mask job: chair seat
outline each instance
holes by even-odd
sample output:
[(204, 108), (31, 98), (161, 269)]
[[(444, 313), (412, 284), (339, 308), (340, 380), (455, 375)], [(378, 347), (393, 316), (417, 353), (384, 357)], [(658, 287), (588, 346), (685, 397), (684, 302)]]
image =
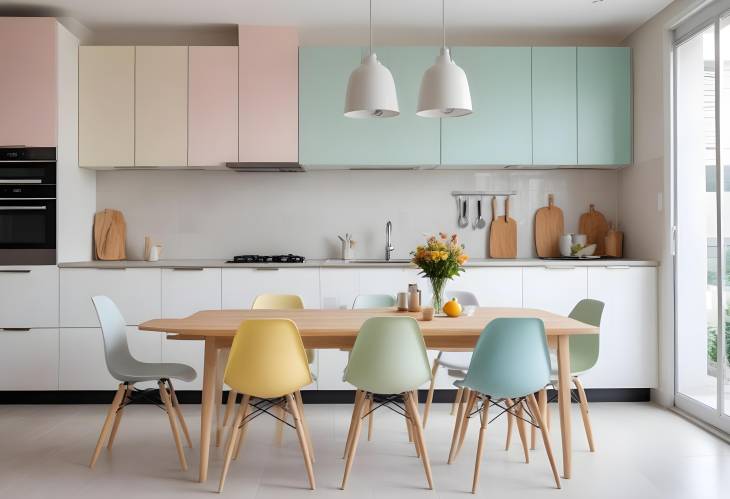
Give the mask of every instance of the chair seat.
[(115, 379), (124, 382), (133, 382), (156, 381), (163, 378), (180, 380), (186, 382), (193, 381), (197, 376), (196, 371), (188, 365), (176, 363), (152, 363), (138, 362), (120, 371), (111, 373)]
[[(558, 376), (558, 368), (557, 353), (551, 349), (549, 352), (550, 357), (551, 371), (550, 377), (553, 384), (557, 384)], [(574, 371), (576, 372), (571, 372), (571, 376), (577, 376), (587, 371)]]

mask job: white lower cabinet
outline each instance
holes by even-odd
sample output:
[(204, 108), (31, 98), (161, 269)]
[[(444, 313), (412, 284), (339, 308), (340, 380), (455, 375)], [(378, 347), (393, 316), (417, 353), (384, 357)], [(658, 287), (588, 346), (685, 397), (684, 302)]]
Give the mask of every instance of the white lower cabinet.
[(655, 267), (608, 266), (601, 268), (588, 268), (588, 297), (605, 302), (600, 334), (600, 352), (598, 361), (595, 367), (581, 376), (586, 387), (617, 388), (654, 388), (658, 386), (658, 325), (657, 302), (657, 272)]
[(38, 390), (53, 391), (58, 390), (59, 346), (59, 330), (54, 328), (22, 330), (0, 330), (0, 391), (9, 390)]
[(55, 266), (1, 266), (0, 271), (0, 328), (54, 328), (58, 327), (59, 295), (59, 269)]
[[(200, 310), (213, 310), (221, 308), (221, 268), (196, 268), (194, 269), (163, 269), (161, 279), (162, 290), (161, 301), (162, 317), (169, 318), (182, 318), (191, 315)], [(163, 334), (161, 351), (162, 361), (187, 364), (196, 370), (198, 377), (192, 382), (173, 381), (176, 390), (202, 390), (202, 379), (204, 363), (204, 341), (165, 339)]]
[(568, 315), (578, 301), (587, 297), (587, 268), (558, 265), (542, 267), (529, 267), (523, 269), (523, 307), (544, 310), (562, 315)]
[[(113, 390), (120, 384), (109, 373), (106, 364), (102, 331), (98, 328), (61, 328), (60, 333), (60, 349), (59, 390)], [(127, 337), (131, 354), (138, 360), (144, 362), (161, 362), (162, 333), (139, 331), (136, 327), (127, 326)], [(136, 384), (140, 388), (156, 386), (154, 382)]]
[(305, 308), (320, 308), (319, 275), (319, 268), (292, 268), (265, 267), (261, 268), (248, 268), (238, 269), (226, 268), (222, 269), (222, 305), (224, 309), (250, 309), (254, 300), (258, 295), (267, 293), (276, 294), (293, 294), (298, 295), (302, 298)]
[(418, 275), (418, 269), (410, 268), (371, 268), (365, 269), (361, 268), (359, 271), (359, 294), (390, 294), (395, 296), (399, 292), (406, 292), (410, 283), (417, 283), (422, 292), (422, 299), (424, 304), (430, 302), (430, 296), (431, 292), (428, 280)]
[(463, 274), (448, 282), (446, 294), (450, 291), (468, 291), (475, 294), (481, 306), (492, 307), (521, 307), (523, 298), (522, 277), (523, 268), (517, 267), (496, 267), (494, 268), (469, 268)]
[(160, 283), (161, 269), (128, 268), (124, 269), (77, 269), (63, 268), (60, 273), (60, 327), (98, 327), (99, 323), (91, 299), (95, 295), (105, 295), (112, 299), (121, 311), (128, 325), (137, 325), (147, 320), (160, 317), (160, 300), (161, 292)]

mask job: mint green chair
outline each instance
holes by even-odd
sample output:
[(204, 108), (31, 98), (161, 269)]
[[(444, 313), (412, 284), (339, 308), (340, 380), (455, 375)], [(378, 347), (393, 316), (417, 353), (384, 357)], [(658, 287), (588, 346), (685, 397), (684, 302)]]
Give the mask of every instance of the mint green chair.
[[(588, 402), (584, 387), (578, 375), (592, 369), (599, 359), (599, 350), (600, 334), (595, 335), (574, 335), (569, 337), (570, 353), (571, 379), (576, 388), (577, 398), (571, 392), (571, 398), (579, 403), (583, 423), (590, 451), (595, 453), (595, 445), (589, 415)], [(591, 299), (583, 299), (576, 304), (569, 316), (574, 319), (600, 328), (604, 306), (603, 302)], [(556, 390), (558, 386), (558, 376), (557, 357), (555, 352), (551, 351), (551, 384)], [(544, 388), (538, 395), (538, 401), (547, 421), (549, 426), (550, 414), (548, 408), (547, 392)], [(535, 433), (533, 429), (530, 447), (535, 448)]]
[(396, 300), (394, 296), (386, 294), (367, 294), (365, 295), (358, 295), (353, 302), (352, 309), (363, 309), (386, 308), (394, 307), (396, 303)]
[[(466, 410), (460, 406), (454, 430), (448, 464), (454, 461), (462, 445), (469, 421), (475, 407), (481, 421), (472, 489), (472, 493), (476, 493), (490, 406), (496, 407), (499, 412), (496, 417), (508, 412), (516, 417), (523, 445), (526, 439), (525, 422), (540, 428), (556, 486), (560, 489), (560, 480), (550, 444), (549, 436), (534, 394), (545, 387), (550, 381), (550, 362), (543, 321), (536, 318), (502, 318), (491, 321), (483, 330), (476, 344), (465, 380), (455, 382), (456, 386), (463, 387), (467, 397)], [(525, 456), (529, 463), (529, 456), (526, 451)]]
[(417, 388), (432, 379), (425, 345), (419, 325), (415, 319), (405, 316), (401, 317), (376, 317), (366, 320), (359, 331), (351, 352), (344, 379), (358, 388), (345, 450), (346, 463), (341, 489), (345, 488), (355, 455), (362, 425), (362, 419), (367, 416), (366, 410), (373, 400), (378, 407), (387, 407), (405, 416), (410, 430), (414, 436), (416, 452), (422, 460), (429, 487), (433, 489), (432, 475), (417, 405)]

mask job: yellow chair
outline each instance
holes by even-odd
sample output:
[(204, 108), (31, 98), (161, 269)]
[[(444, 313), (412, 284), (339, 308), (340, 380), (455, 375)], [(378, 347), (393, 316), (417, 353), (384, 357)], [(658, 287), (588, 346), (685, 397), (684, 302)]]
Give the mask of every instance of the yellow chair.
[(256, 319), (243, 321), (234, 338), (223, 380), (234, 390), (243, 394), (243, 400), (235, 418), (231, 437), (228, 442), (218, 492), (222, 491), (231, 460), (239, 451), (248, 423), (262, 413), (271, 414), (268, 410), (278, 407), (292, 415), (304, 459), (311, 490), (316, 489), (312, 465), (311, 441), (298, 395), (301, 388), (311, 383), (312, 379), (300, 334), (293, 321), (286, 319)]
[[(252, 310), (263, 309), (274, 310), (303, 309), (304, 305), (302, 299), (297, 295), (275, 294), (261, 294), (256, 297), (252, 305)], [(226, 408), (223, 419), (222, 426), (219, 425), (216, 441), (219, 446), (223, 427), (227, 426), (232, 417), (238, 394), (237, 390), (231, 389), (226, 402)], [(283, 437), (283, 421), (277, 425), (276, 436), (277, 445), (281, 445)], [(314, 350), (308, 349), (306, 351), (307, 358), (310, 365), (314, 362), (315, 357)], [(286, 418), (285, 412), (281, 411), (278, 415), (282, 420)]]

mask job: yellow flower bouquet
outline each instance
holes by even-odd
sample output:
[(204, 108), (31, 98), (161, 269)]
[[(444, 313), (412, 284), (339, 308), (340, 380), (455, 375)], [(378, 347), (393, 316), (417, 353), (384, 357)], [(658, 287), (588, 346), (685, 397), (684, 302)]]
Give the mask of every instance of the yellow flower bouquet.
[(464, 270), (463, 264), (468, 260), (468, 256), (464, 253), (464, 245), (460, 243), (456, 234), (449, 236), (443, 232), (437, 236), (432, 236), (428, 238), (425, 245), (420, 245), (412, 253), (412, 263), (421, 269), (420, 274), (428, 278), (431, 284), (433, 293), (433, 306), (437, 314), (441, 311), (444, 301), (445, 284), (449, 280), (461, 274)]

